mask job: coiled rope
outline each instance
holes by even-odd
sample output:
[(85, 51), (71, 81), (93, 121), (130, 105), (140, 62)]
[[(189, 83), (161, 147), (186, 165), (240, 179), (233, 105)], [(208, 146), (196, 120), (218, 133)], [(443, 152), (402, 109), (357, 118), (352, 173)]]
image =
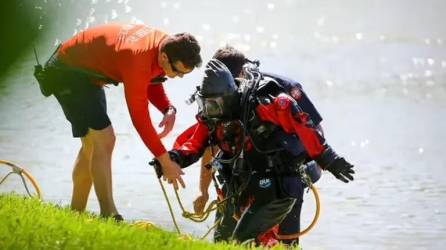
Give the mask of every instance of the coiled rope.
[[(10, 175), (15, 174), (19, 175), (26, 190), (27, 194), (31, 197), (35, 197), (39, 199), (41, 199), (41, 191), (39, 186), (36, 181), (31, 174), (24, 169), (11, 162), (3, 160), (0, 160), (0, 165), (7, 166), (11, 168), (11, 171), (3, 177), (0, 181), (0, 186)], [(36, 195), (33, 195), (30, 191), (27, 184), (26, 179), (30, 182), (34, 188), (35, 192), (36, 190)]]
[[(27, 194), (31, 197), (35, 197), (39, 199), (42, 197), (40, 188), (36, 181), (30, 173), (24, 169), (11, 162), (3, 160), (0, 160), (0, 165), (11, 167), (11, 171), (6, 174), (0, 181), (0, 185), (3, 184), (6, 179), (13, 174), (19, 175), (26, 190)], [(222, 207), (226, 199), (220, 201), (214, 200), (208, 205), (204, 212), (199, 214), (190, 212), (185, 209), (179, 195), (177, 190), (174, 189), (177, 201), (182, 211), (182, 216), (185, 218), (195, 222), (200, 223), (204, 221), (209, 217), (210, 213)], [(312, 192), (316, 205), (316, 210), (312, 221), (308, 227), (301, 231), (290, 235), (276, 235), (276, 238), (280, 240), (288, 240), (295, 239), (308, 233), (316, 224), (320, 215), (320, 200), (318, 192), (316, 188), (307, 177), (305, 181)], [(158, 178), (159, 183), (168, 206), (169, 212), (172, 218), (175, 228), (179, 235), (181, 231), (176, 220), (172, 207), (165, 188), (160, 178)], [(218, 219), (200, 239), (205, 239), (213, 229), (214, 229), (221, 223), (221, 219)], [(153, 224), (139, 221), (134, 223), (135, 226), (148, 228)], [(31, 183), (37, 193), (34, 196), (29, 190), (26, 179)]]
[[(296, 239), (306, 234), (313, 229), (319, 219), (321, 206), (320, 205), (320, 200), (318, 192), (316, 187), (312, 184), (311, 180), (307, 174), (303, 174), (303, 180), (308, 187), (308, 191), (311, 190), (315, 200), (316, 210), (312, 222), (303, 230), (299, 232), (292, 234), (285, 235), (277, 234), (275, 239), (282, 240), (291, 240)], [(177, 201), (182, 211), (182, 216), (186, 218), (195, 222), (202, 222), (206, 220), (211, 212), (222, 207), (227, 198), (221, 201), (215, 200), (210, 203), (203, 213), (199, 214), (193, 213), (186, 211), (179, 196), (178, 192), (174, 189)], [(171, 217), (178, 234), (181, 234), (181, 230), (180, 230), (173, 211), (172, 206), (167, 194), (165, 187), (160, 178), (158, 178), (159, 183), (163, 192), (166, 202), (168, 206)], [(216, 221), (200, 239), (205, 239), (213, 229), (215, 229), (221, 222), (221, 218)]]
[[(190, 220), (194, 222), (200, 223), (204, 221), (209, 217), (210, 213), (216, 210), (223, 205), (226, 199), (221, 201), (215, 200), (212, 201), (203, 212), (198, 214), (187, 211), (184, 207), (177, 190), (174, 189), (177, 201), (182, 211), (182, 216), (185, 218)], [(172, 206), (167, 194), (165, 187), (160, 178), (158, 178), (159, 183), (163, 192), (164, 197), (168, 206), (169, 212), (175, 227), (178, 234), (181, 234), (181, 231), (176, 220), (175, 216), (173, 212)], [(221, 218), (215, 222), (213, 226), (208, 229), (208, 231), (199, 239), (205, 239), (213, 229), (215, 229), (221, 222)]]

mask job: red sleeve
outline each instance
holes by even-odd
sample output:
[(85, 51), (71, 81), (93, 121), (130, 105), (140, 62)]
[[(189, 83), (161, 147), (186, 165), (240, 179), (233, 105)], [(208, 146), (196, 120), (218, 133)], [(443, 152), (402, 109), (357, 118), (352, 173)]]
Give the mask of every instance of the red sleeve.
[(189, 139), (191, 138), (195, 131), (198, 125), (198, 123), (196, 123), (181, 133), (176, 139), (174, 143), (173, 149), (174, 147), (175, 149), (179, 147), (183, 144)]
[(171, 104), (165, 92), (164, 88), (162, 84), (149, 84), (148, 88), (147, 89), (148, 100), (161, 112), (163, 112)]
[(148, 100), (147, 91), (149, 83), (142, 77), (138, 78), (138, 74), (133, 72), (135, 74), (128, 74), (127, 77), (124, 77), (124, 86), (125, 96), (128, 108), (133, 124), (140, 136), (143, 141), (149, 150), (153, 153), (156, 158), (166, 152), (166, 150), (158, 136), (156, 131), (153, 126), (151, 121), (148, 106), (149, 102)]
[[(207, 146), (208, 142), (208, 139), (209, 135), (208, 128), (204, 123), (200, 122), (199, 122), (193, 126), (195, 129), (192, 135), (185, 141), (180, 145), (178, 144), (174, 145), (174, 149), (180, 152), (183, 156), (194, 155), (198, 154)], [(185, 130), (190, 132), (191, 128), (188, 128), (188, 130)]]
[(256, 107), (256, 111), (262, 121), (267, 121), (279, 126), (287, 133), (297, 134), (309, 156), (314, 159), (322, 153), (324, 149), (323, 143), (323, 139), (314, 127), (310, 125), (311, 121), (308, 115), (305, 113), (295, 109), (297, 104), (295, 101), (286, 95), (279, 95), (272, 103), (264, 105), (260, 104)]

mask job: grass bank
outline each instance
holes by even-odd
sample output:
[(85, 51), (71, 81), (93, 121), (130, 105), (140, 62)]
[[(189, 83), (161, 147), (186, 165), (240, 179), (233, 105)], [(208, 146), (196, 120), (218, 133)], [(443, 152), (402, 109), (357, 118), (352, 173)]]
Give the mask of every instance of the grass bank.
[(61, 208), (51, 204), (43, 203), (38, 200), (12, 195), (0, 195), (0, 249), (107, 249), (167, 249), (171, 250), (180, 249), (213, 249), (217, 250), (228, 249), (244, 249), (243, 247), (226, 244), (214, 244), (203, 241), (183, 238), (173, 233), (164, 231), (153, 226), (147, 229), (137, 228), (129, 224), (116, 222), (99, 218), (93, 215), (76, 213), (67, 208)]

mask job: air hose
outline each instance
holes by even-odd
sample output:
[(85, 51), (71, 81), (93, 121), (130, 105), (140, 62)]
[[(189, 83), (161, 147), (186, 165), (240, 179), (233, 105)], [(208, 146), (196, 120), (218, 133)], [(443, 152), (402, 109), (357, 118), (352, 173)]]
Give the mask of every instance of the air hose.
[[(11, 171), (5, 176), (0, 180), (0, 184), (2, 184), (10, 175), (15, 174), (19, 175), (26, 190), (28, 195), (31, 197), (36, 197), (41, 200), (41, 191), (39, 186), (36, 181), (31, 174), (24, 169), (11, 162), (3, 160), (0, 160), (0, 165), (6, 166), (11, 168)], [(30, 191), (27, 184), (26, 180), (27, 180), (31, 183), (34, 188), (36, 192), (36, 195), (33, 195)]]

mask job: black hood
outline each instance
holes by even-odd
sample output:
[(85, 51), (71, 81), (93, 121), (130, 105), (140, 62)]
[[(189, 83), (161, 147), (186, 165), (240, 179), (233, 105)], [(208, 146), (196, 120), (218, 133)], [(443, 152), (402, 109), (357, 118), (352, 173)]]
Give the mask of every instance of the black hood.
[(205, 70), (203, 80), (200, 88), (199, 95), (204, 98), (209, 97), (223, 96), (232, 95), (237, 92), (237, 87), (234, 79), (231, 73), (227, 67), (220, 61), (216, 59), (211, 59), (207, 64)]

